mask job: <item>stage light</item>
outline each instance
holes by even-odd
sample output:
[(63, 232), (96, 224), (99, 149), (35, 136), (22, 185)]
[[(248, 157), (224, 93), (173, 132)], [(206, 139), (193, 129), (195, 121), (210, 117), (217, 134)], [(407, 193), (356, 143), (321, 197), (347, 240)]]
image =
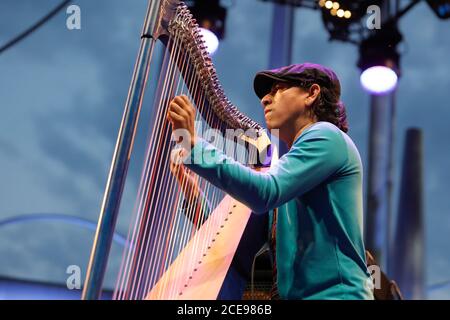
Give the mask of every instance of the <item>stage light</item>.
[(217, 50), (219, 46), (219, 40), (215, 34), (209, 30), (204, 28), (200, 28), (201, 33), (206, 43), (208, 53), (211, 55), (213, 55)]
[(398, 81), (398, 77), (395, 71), (387, 67), (383, 66), (376, 66), (367, 69), (361, 74), (360, 81), (364, 89), (373, 94), (381, 95), (382, 94), (386, 94), (392, 91), (396, 88)]
[(403, 37), (395, 23), (391, 23), (386, 25), (361, 43), (359, 49), (360, 57), (358, 62), (358, 66), (362, 72), (361, 77), (361, 83), (364, 89), (374, 94), (384, 94), (394, 90), (397, 84), (400, 73), (400, 55), (397, 50), (398, 44), (402, 41)]
[[(223, 39), (225, 35), (225, 25), (227, 9), (221, 5), (219, 0), (196, 0), (192, 1), (186, 1), (190, 11), (200, 27), (206, 29), (215, 34), (215, 39), (219, 40)], [(212, 46), (216, 41), (210, 34), (205, 35), (208, 37), (207, 43), (211, 43)], [(202, 33), (207, 34), (203, 32), (203, 30)]]
[(355, 4), (349, 0), (331, 1), (320, 0), (319, 5), (322, 9), (322, 15), (326, 21), (326, 18), (324, 16), (328, 15), (330, 19), (335, 21), (338, 24), (347, 23), (350, 21), (344, 21), (340, 20), (344, 18), (348, 20), (353, 16), (351, 9), (355, 8)]

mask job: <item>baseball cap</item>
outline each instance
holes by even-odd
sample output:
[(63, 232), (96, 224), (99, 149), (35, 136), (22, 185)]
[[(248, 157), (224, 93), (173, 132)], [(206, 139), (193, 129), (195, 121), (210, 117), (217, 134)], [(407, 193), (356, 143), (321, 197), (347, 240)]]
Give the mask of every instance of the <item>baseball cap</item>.
[(256, 74), (254, 80), (254, 90), (257, 96), (261, 99), (268, 93), (269, 93), (272, 87), (275, 82), (291, 82), (296, 83), (307, 82), (312, 84), (315, 83), (332, 91), (339, 100), (341, 89), (339, 80), (336, 74), (331, 69), (321, 65), (312, 63), (304, 63), (302, 64), (294, 64), (275, 69), (261, 71)]

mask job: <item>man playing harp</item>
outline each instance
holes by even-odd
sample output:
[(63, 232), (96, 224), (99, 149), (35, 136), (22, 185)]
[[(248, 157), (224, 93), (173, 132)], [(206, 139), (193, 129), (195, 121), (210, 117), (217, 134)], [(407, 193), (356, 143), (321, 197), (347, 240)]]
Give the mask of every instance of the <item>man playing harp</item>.
[[(188, 130), (190, 137), (190, 147), (184, 159), (187, 167), (247, 206), (256, 214), (263, 214), (275, 209), (270, 217), (272, 234), (270, 242), (274, 260), (275, 279), (273, 293), (274, 298), (289, 299), (374, 299), (369, 285), (370, 276), (367, 270), (362, 233), (362, 166), (358, 150), (348, 135), (345, 107), (340, 100), (341, 86), (336, 74), (330, 69), (320, 65), (305, 63), (257, 73), (254, 82), (254, 89), (262, 104), (268, 129), (278, 129), (280, 139), (286, 143), (289, 149), (268, 172), (256, 172), (232, 160), (196, 135), (194, 127), (195, 109), (186, 96), (177, 96), (170, 103), (168, 114), (173, 130)], [(204, 163), (193, 160), (206, 158), (216, 160)]]

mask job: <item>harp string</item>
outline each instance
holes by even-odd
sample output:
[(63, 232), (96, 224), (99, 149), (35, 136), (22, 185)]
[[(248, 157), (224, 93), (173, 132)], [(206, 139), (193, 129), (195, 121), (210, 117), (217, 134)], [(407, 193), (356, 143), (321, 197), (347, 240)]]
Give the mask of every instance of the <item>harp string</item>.
[[(147, 270), (146, 266), (153, 264), (149, 261), (147, 257), (153, 236), (153, 223), (150, 223), (150, 230), (148, 220), (140, 227), (144, 229), (141, 233), (143, 238), (141, 241), (142, 243), (142, 248), (139, 253), (139, 257), (140, 265), (137, 266), (139, 277), (133, 279), (134, 298), (138, 298), (138, 295), (142, 295), (140, 288), (141, 281), (144, 270)], [(158, 168), (163, 160), (164, 151), (160, 151), (165, 146), (162, 144), (164, 137), (160, 137), (165, 133), (166, 129), (164, 124), (160, 125), (160, 120), (163, 116), (162, 112), (165, 108), (160, 107), (161, 112), (158, 119), (159, 133), (156, 138), (158, 140), (152, 140), (152, 142), (156, 142), (157, 148), (152, 162), (153, 166), (153, 172), (155, 172), (155, 168)], [(158, 217), (162, 217), (158, 209), (158, 197), (154, 197), (147, 195), (146, 196), (148, 203), (146, 211), (148, 212), (146, 216), (151, 216), (153, 221), (158, 213), (160, 214)], [(153, 184), (150, 191), (159, 189), (160, 181), (164, 179), (163, 172), (159, 172), (153, 173)], [(163, 94), (163, 101), (166, 101)], [(166, 91), (171, 89), (166, 87)], [(159, 192), (155, 194), (159, 197)], [(170, 80), (170, 76), (166, 78)]]
[[(204, 192), (203, 195), (199, 194), (196, 196), (205, 201), (200, 202), (200, 207), (198, 204), (198, 200), (194, 202), (194, 193), (191, 193), (190, 196), (189, 203), (195, 202), (198, 205), (189, 207), (191, 212), (189, 214), (194, 222), (194, 226), (191, 230), (190, 234), (185, 235), (192, 237), (198, 227), (202, 225), (204, 218), (208, 213), (205, 209), (205, 206), (208, 192)], [(204, 112), (206, 100), (204, 96), (204, 91), (198, 89), (199, 80), (192, 78), (191, 81), (195, 81), (195, 86), (193, 92), (193, 97), (197, 104), (197, 109)], [(206, 191), (204, 185), (206, 184), (206, 180), (202, 179), (195, 175), (194, 181), (200, 186), (200, 190)], [(192, 256), (189, 262), (192, 271), (196, 262)], [(194, 248), (199, 248), (198, 239), (195, 239), (194, 244)], [(201, 112), (197, 113), (198, 120), (202, 119), (201, 118)], [(200, 125), (200, 121), (196, 122)], [(209, 109), (208, 112), (212, 112)]]
[[(158, 272), (158, 268), (162, 259), (160, 251), (164, 251), (162, 244), (164, 240), (163, 238), (166, 233), (170, 221), (170, 217), (166, 217), (164, 212), (161, 211), (161, 195), (166, 191), (159, 188), (167, 179), (167, 167), (160, 164), (163, 160), (165, 165), (167, 165), (167, 146), (170, 142), (168, 139), (170, 129), (165, 119), (169, 98), (173, 93), (174, 89), (173, 84), (177, 73), (176, 68), (176, 61), (180, 59), (180, 49), (178, 39), (175, 39), (174, 51), (171, 55), (170, 74), (165, 80), (169, 83), (163, 95), (163, 100), (160, 109), (164, 111), (158, 122), (160, 126), (162, 121), (163, 132), (158, 138), (161, 149), (156, 156), (157, 162), (153, 169), (159, 172), (155, 184), (159, 190), (154, 189), (150, 200), (151, 204), (149, 208), (150, 212), (153, 213), (150, 225), (150, 237), (147, 241), (146, 246), (146, 252), (151, 251), (150, 259), (146, 270), (150, 272), (149, 277), (149, 281), (155, 281)], [(158, 230), (154, 234), (154, 225)], [(151, 244), (152, 235), (155, 239)], [(145, 229), (149, 227), (147, 222)], [(167, 144), (162, 145), (163, 141)], [(150, 248), (155, 250), (148, 250)]]
[[(189, 215), (194, 222), (194, 226), (191, 230), (190, 234), (186, 234), (185, 240), (193, 236), (198, 227), (202, 225), (205, 218), (209, 213), (206, 206), (208, 195), (208, 188), (204, 187), (211, 185), (205, 181), (207, 180), (201, 179), (196, 175), (192, 178), (204, 193), (196, 195), (202, 200), (198, 206), (199, 201), (194, 201), (195, 206), (191, 206), (190, 209)], [(206, 100), (204, 96), (204, 91), (198, 91), (196, 87), (193, 92), (194, 100), (198, 101), (197, 102), (197, 109), (202, 110), (204, 114), (206, 113), (208, 118), (210, 115), (212, 110), (208, 110), (208, 112), (204, 112)], [(188, 270), (195, 270), (195, 264), (198, 262), (193, 258), (196, 256), (196, 252), (195, 252), (188, 263), (190, 267)], [(201, 249), (198, 243), (199, 238), (195, 238), (193, 247), (197, 250)], [(190, 195), (189, 203), (192, 203), (194, 195), (192, 192)], [(198, 112), (197, 115), (199, 120), (201, 119), (200, 112)], [(196, 85), (200, 82), (197, 79)], [(196, 122), (200, 124), (200, 121)], [(174, 291), (173, 294), (177, 294)], [(191, 272), (191, 277), (192, 275), (192, 271)]]
[[(185, 246), (190, 239), (189, 235), (190, 233), (189, 231), (194, 229), (191, 224), (185, 221), (191, 221), (191, 215), (190, 208), (193, 206), (188, 206), (188, 212), (185, 212), (183, 217), (183, 212), (177, 211), (179, 217), (178, 220), (178, 224), (175, 233), (179, 235), (179, 247), (182, 248)], [(186, 170), (182, 178), (178, 201), (183, 197), (187, 203), (190, 204), (194, 201), (194, 190), (186, 188), (189, 188), (193, 186), (189, 185), (190, 181), (188, 181), (189, 177), (187, 175), (191, 173)], [(188, 74), (186, 81), (187, 88), (191, 88), (191, 94), (192, 100), (196, 101), (198, 90), (199, 79), (195, 75), (195, 73), (191, 70)], [(177, 280), (166, 286), (163, 288), (169, 290), (170, 294), (169, 296), (173, 296), (176, 294), (175, 289), (181, 280), (177, 281)], [(171, 261), (178, 252), (175, 250), (172, 250), (169, 258), (167, 262)], [(176, 176), (180, 174), (181, 165), (177, 167)], [(185, 87), (183, 83), (181, 93), (188, 93), (184, 91)], [(184, 193), (182, 197), (182, 195), (185, 189), (188, 194)], [(181, 230), (179, 231), (178, 229), (181, 224)], [(175, 246), (171, 247), (174, 249)], [(175, 190), (176, 188), (171, 189)], [(198, 121), (198, 114), (197, 119)]]
[[(151, 144), (151, 149), (149, 159), (149, 173), (146, 174), (149, 178), (145, 186), (146, 190), (143, 194), (143, 208), (139, 209), (142, 211), (141, 218), (137, 223), (138, 226), (135, 244), (136, 249), (132, 258), (130, 269), (131, 273), (127, 279), (126, 290), (129, 298), (134, 299), (137, 297), (136, 284), (136, 277), (138, 273), (142, 272), (142, 251), (149, 248), (144, 243), (153, 236), (153, 230), (147, 231), (150, 214), (152, 221), (150, 225), (152, 230), (155, 224), (155, 219), (156, 215), (153, 214), (155, 205), (154, 201), (156, 199), (149, 194), (149, 190), (151, 191), (158, 185), (161, 171), (155, 170), (159, 166), (162, 143), (162, 137), (166, 124), (160, 120), (164, 117), (166, 110), (163, 103), (167, 101), (166, 95), (170, 88), (171, 80), (173, 76), (174, 66), (171, 57), (177, 50), (177, 44), (171, 48), (172, 52), (169, 56), (169, 62), (165, 77), (161, 76), (164, 79), (159, 103), (158, 114), (154, 128), (155, 130), (149, 142), (157, 142)], [(141, 231), (144, 226), (144, 232)], [(176, 38), (174, 42), (176, 43)]]
[[(215, 114), (207, 101), (206, 94), (187, 51), (176, 33), (174, 37), (170, 37), (168, 46), (164, 56), (165, 69), (161, 74), (154, 106), (157, 113), (147, 149), (145, 162), (135, 206), (134, 224), (130, 224), (128, 235), (130, 245), (123, 256), (114, 297), (121, 299), (133, 299), (144, 298), (149, 291), (158, 281), (174, 260), (208, 218), (211, 209), (217, 206), (223, 196), (223, 192), (184, 167), (184, 176), (179, 177), (181, 165), (174, 172), (170, 172), (170, 156), (174, 144), (171, 140), (171, 127), (165, 118), (169, 101), (177, 93), (189, 92), (197, 108), (197, 120), (203, 120), (210, 128), (224, 131), (225, 125)], [(199, 261), (194, 258), (208, 251), (218, 231), (212, 229), (222, 217), (217, 215), (210, 216), (214, 223), (208, 223), (206, 238), (199, 243), (199, 237), (194, 238), (194, 255), (183, 256), (190, 268), (191, 275)], [(179, 277), (175, 280), (164, 277), (165, 283), (159, 287), (158, 297), (166, 296), (167, 291), (174, 298), (178, 296), (177, 289), (184, 280)], [(196, 194), (190, 187), (192, 182), (201, 189), (201, 194)], [(179, 210), (183, 201), (188, 204), (184, 211)], [(225, 146), (217, 145), (218, 141), (216, 138), (213, 144), (221, 148)], [(186, 263), (179, 263), (180, 267)]]
[[(152, 154), (154, 153), (155, 144), (148, 144), (147, 150), (145, 158), (144, 169), (141, 177), (135, 209), (134, 223), (129, 224), (133, 227), (132, 235), (130, 239), (130, 235), (131, 227), (127, 236), (129, 247), (124, 253), (123, 258), (125, 262), (119, 275), (119, 279), (116, 285), (115, 296), (116, 299), (122, 299), (129, 298), (129, 285), (132, 269), (131, 267), (138, 251), (137, 240), (137, 229), (138, 225), (142, 224), (143, 216), (144, 212), (143, 208), (145, 201), (144, 195), (148, 193), (150, 174)], [(159, 105), (161, 105), (161, 100), (163, 97), (163, 93), (166, 88), (167, 82), (161, 80), (167, 79), (170, 69), (169, 61), (170, 55), (170, 51), (166, 50), (164, 54), (163, 65), (166, 69), (161, 72), (157, 90), (157, 95), (155, 98), (155, 102), (159, 100)], [(159, 114), (154, 120), (155, 124), (153, 127), (152, 132), (148, 140), (152, 141), (157, 134)], [(171, 45), (172, 39), (169, 39), (169, 48)], [(171, 51), (173, 52), (173, 47)]]
[[(173, 190), (178, 190), (179, 186), (176, 178), (172, 174), (171, 177), (168, 190), (169, 197), (164, 205), (163, 211), (171, 212), (170, 217), (171, 222), (169, 228), (169, 234), (166, 238), (165, 248), (159, 271), (159, 277), (168, 268), (174, 256), (182, 245), (180, 242), (181, 232), (182, 234), (182, 228), (187, 227), (186, 223), (182, 224), (183, 220), (181, 214), (179, 214), (179, 209), (180, 197), (175, 196), (180, 192), (173, 194)], [(177, 94), (182, 93), (184, 88), (183, 79), (181, 74), (187, 74), (188, 64), (184, 58), (177, 82), (177, 87), (175, 91)], [(161, 287), (166, 290), (170, 284), (166, 284)], [(169, 160), (165, 165), (170, 166)], [(181, 182), (185, 184), (185, 181)], [(170, 153), (170, 149), (168, 153)]]
[[(205, 253), (210, 247), (212, 238), (213, 238), (215, 230), (212, 230), (211, 225), (208, 225), (207, 234), (207, 241), (199, 245), (194, 246), (195, 248), (195, 252), (199, 251)], [(211, 192), (211, 185), (205, 182), (207, 181), (202, 181), (202, 190), (205, 190), (205, 194), (207, 195), (211, 194), (212, 207), (216, 207), (216, 200), (217, 196), (216, 195), (220, 192), (216, 189), (213, 189), (213, 192)], [(210, 125), (212, 129), (218, 129), (218, 121), (214, 120), (217, 119), (213, 116), (213, 112), (211, 108), (202, 111), (206, 115), (206, 122)], [(200, 216), (200, 222), (201, 220), (200, 226), (206, 220), (207, 216), (205, 210)], [(191, 268), (195, 268), (197, 261), (193, 261)], [(217, 215), (212, 217), (213, 220), (217, 219)], [(204, 110), (205, 105), (201, 106)], [(207, 139), (210, 137), (206, 137)]]
[[(166, 257), (167, 247), (167, 245), (165, 245), (165, 251), (163, 257), (163, 259), (161, 259), (161, 262), (168, 262), (169, 260), (169, 263), (171, 259)], [(161, 275), (168, 263), (166, 265), (166, 266), (163, 266), (157, 269), (158, 273), (159, 272), (158, 276), (160, 276)], [(170, 242), (167, 241), (174, 237), (168, 237), (166, 240), (166, 243), (169, 243), (170, 246)], [(174, 230), (173, 227), (173, 223), (171, 223), (172, 232)], [(174, 209), (174, 214), (176, 214), (177, 210)], [(170, 218), (170, 220), (173, 221), (173, 217)], [(180, 80), (179, 83), (182, 83)], [(172, 190), (175, 188), (171, 188)], [(168, 163), (168, 161), (165, 162)]]

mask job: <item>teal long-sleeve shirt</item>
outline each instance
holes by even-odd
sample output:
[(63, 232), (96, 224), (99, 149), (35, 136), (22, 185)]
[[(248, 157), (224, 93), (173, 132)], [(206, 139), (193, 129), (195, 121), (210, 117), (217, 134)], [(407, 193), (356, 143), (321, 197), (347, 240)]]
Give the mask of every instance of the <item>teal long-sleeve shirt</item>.
[(203, 140), (199, 140), (193, 148), (186, 164), (189, 168), (236, 199), (244, 203), (255, 213), (266, 213), (278, 207), (276, 250), (278, 285), (279, 294), (282, 299), (374, 299), (368, 284), (370, 277), (366, 268), (365, 252), (362, 236), (363, 217), (362, 190), (362, 165), (358, 151), (351, 138), (329, 122), (317, 122), (306, 129), (294, 142), (289, 152), (282, 156), (277, 163), (264, 173), (254, 171), (233, 160)]

